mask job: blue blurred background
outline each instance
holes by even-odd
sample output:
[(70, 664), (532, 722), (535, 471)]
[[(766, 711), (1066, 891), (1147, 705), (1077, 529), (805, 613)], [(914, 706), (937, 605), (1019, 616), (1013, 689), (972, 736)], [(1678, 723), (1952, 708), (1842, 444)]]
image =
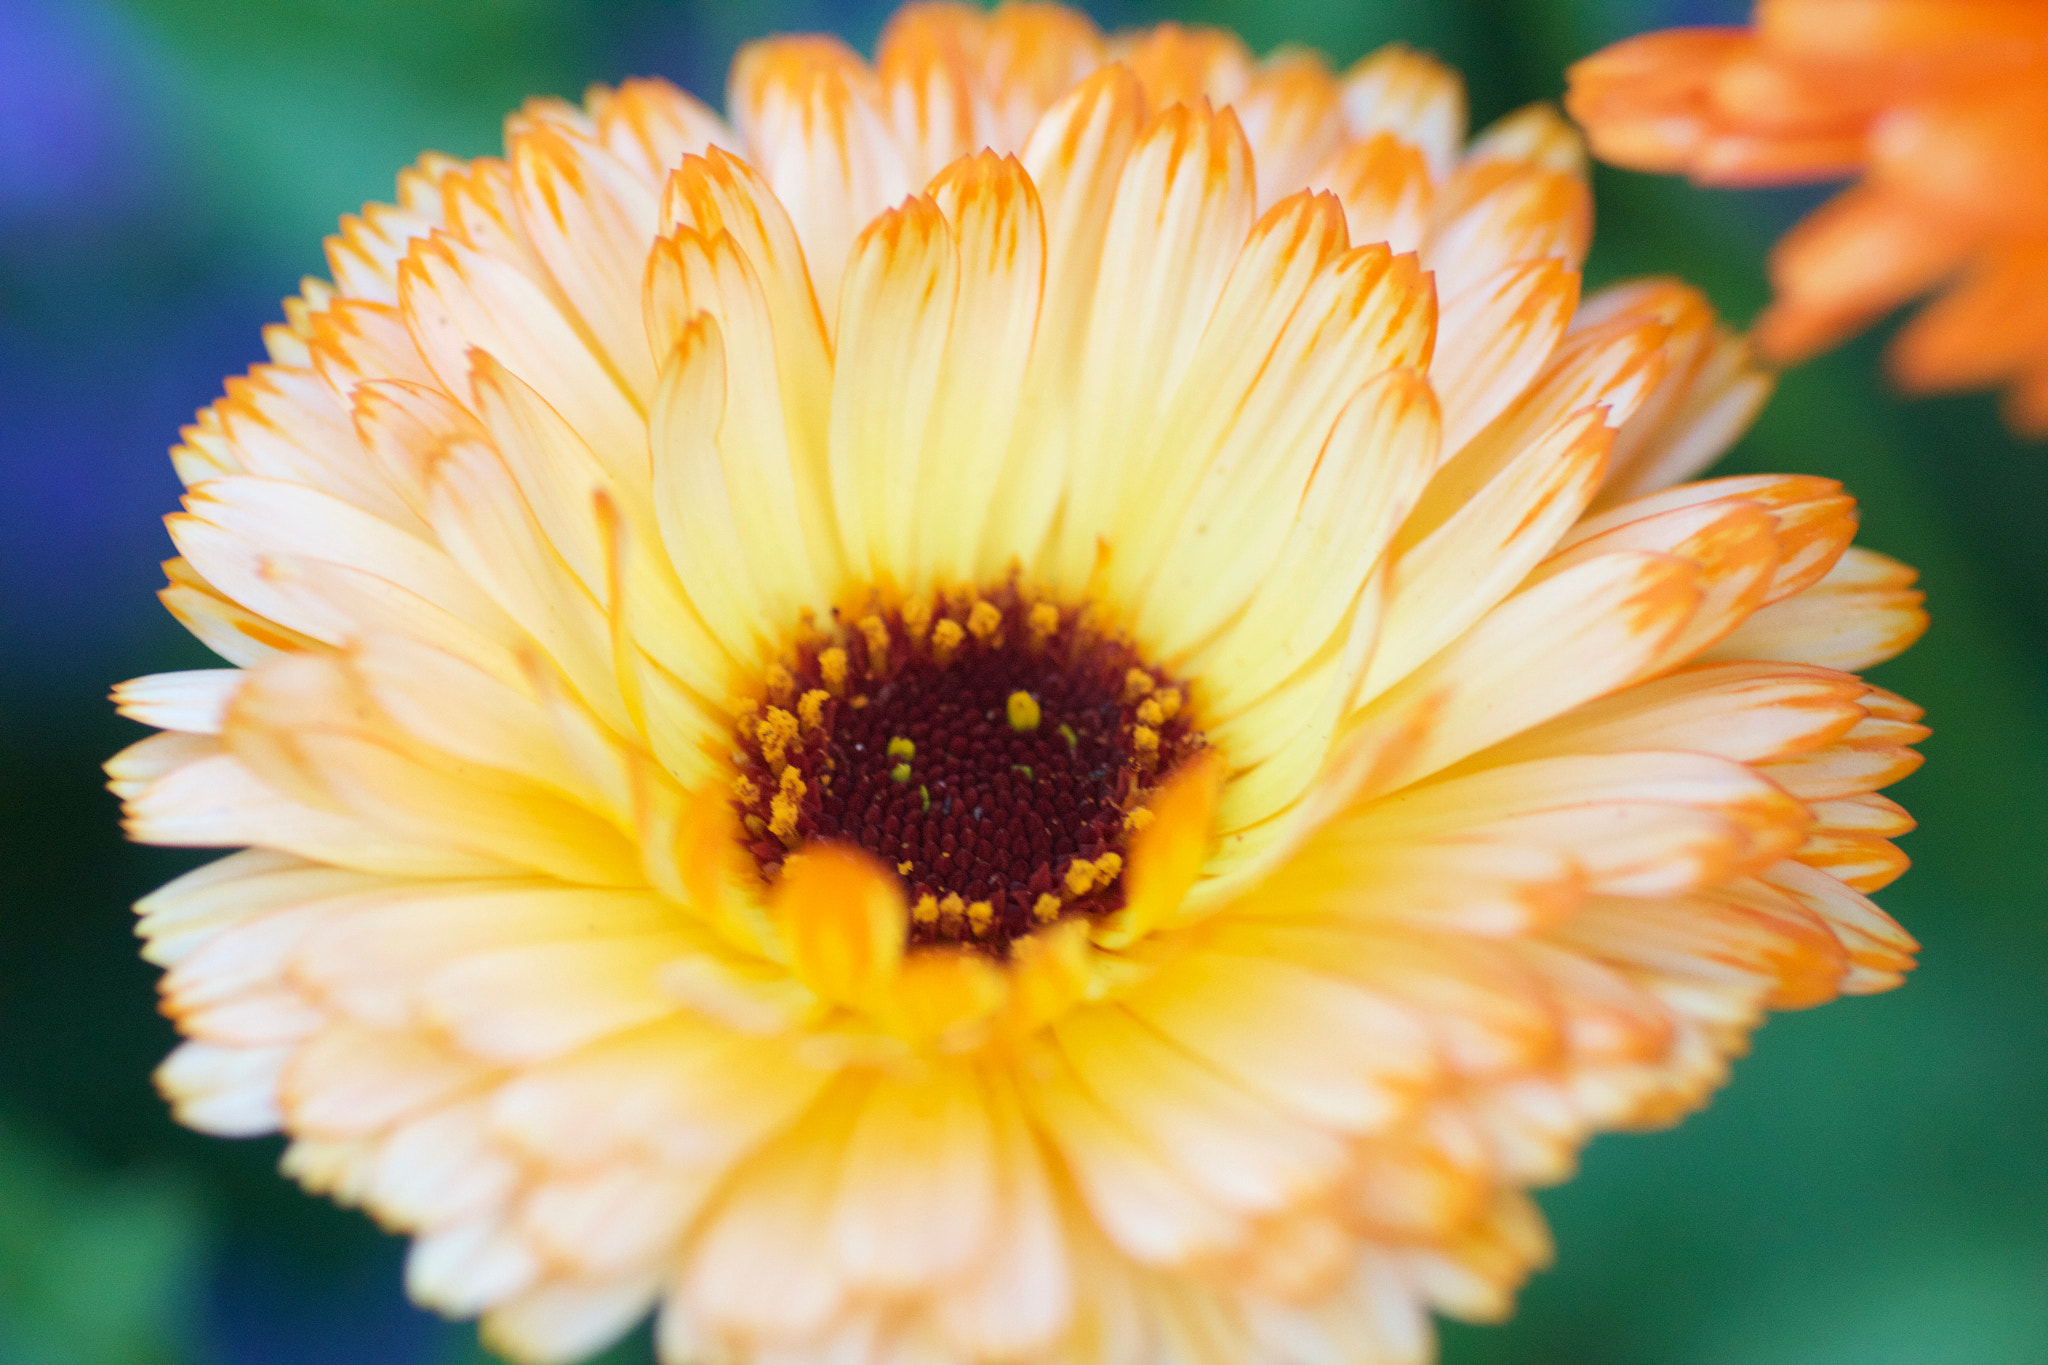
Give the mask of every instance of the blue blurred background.
[[(246, 365), (339, 213), (391, 193), (393, 172), (427, 146), (466, 156), (495, 150), (502, 113), (535, 92), (576, 96), (589, 81), (659, 73), (715, 102), (735, 45), (764, 31), (828, 28), (870, 45), (887, 9), (875, 0), (766, 0), (746, 6), (642, 0), (0, 0), (0, 925), (0, 1361), (8, 1365), (481, 1365), (473, 1332), (410, 1309), (399, 1291), (400, 1246), (359, 1217), (305, 1197), (274, 1173), (278, 1143), (204, 1140), (170, 1124), (146, 1078), (172, 1041), (130, 933), (129, 901), (198, 858), (123, 845), (96, 765), (139, 734), (102, 700), (116, 679), (207, 661), (153, 600), (177, 486), (163, 453), (178, 427)], [(2048, 451), (2011, 442), (1984, 397), (1905, 406), (1876, 377), (1877, 336), (1797, 372), (1725, 469), (1811, 471), (1844, 478), (1865, 501), (1866, 542), (1921, 566), (1937, 623), (1923, 644), (1878, 676), (1931, 709), (1930, 764), (1898, 792), (1927, 827), (1907, 842), (1918, 866), (1883, 899), (1925, 944), (1925, 965), (1902, 992), (1775, 1020), (1715, 1107), (1674, 1133), (1601, 1139), (1577, 1180), (1544, 1196), (1562, 1251), (1507, 1327), (1446, 1329), (1450, 1365), (2039, 1365), (2048, 1359), (2048, 490)], [(1560, 91), (1563, 65), (1616, 37), (1672, 23), (1741, 21), (1742, 0), (1120, 0), (1089, 6), (1107, 27), (1174, 18), (1231, 25), (1258, 48), (1305, 41), (1344, 63), (1394, 37), (1431, 49), (1467, 72), (1479, 120)], [(1763, 249), (1818, 194), (1725, 195), (1603, 170), (1594, 280), (1654, 270), (1686, 273), (1740, 320), (1764, 301)], [(606, 1356), (607, 1365), (645, 1364), (644, 1337)]]

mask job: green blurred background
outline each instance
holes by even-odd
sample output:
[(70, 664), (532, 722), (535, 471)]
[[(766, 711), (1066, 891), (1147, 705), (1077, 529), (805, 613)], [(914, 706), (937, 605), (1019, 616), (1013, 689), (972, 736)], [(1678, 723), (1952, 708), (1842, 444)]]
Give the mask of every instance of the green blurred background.
[[(123, 845), (96, 765), (142, 732), (110, 714), (104, 692), (118, 678), (207, 662), (153, 600), (176, 486), (163, 453), (176, 428), (260, 353), (258, 330), (310, 270), (337, 213), (390, 194), (393, 172), (427, 146), (462, 155), (494, 150), (501, 114), (534, 92), (576, 96), (588, 81), (661, 73), (715, 101), (736, 43), (766, 30), (830, 28), (870, 45), (887, 8), (870, 0), (766, 0), (756, 5), (580, 0), (0, 0), (0, 808), (0, 1361), (7, 1365), (476, 1365), (474, 1334), (408, 1308), (399, 1290), (399, 1246), (360, 1217), (303, 1196), (274, 1173), (277, 1142), (222, 1143), (175, 1129), (148, 1085), (148, 1071), (173, 1042), (130, 934), (129, 901), (198, 858)], [(1451, 1365), (2035, 1365), (2048, 1361), (2048, 452), (2011, 441), (1984, 397), (1905, 406), (1882, 386), (1874, 337), (1795, 373), (1726, 469), (1812, 471), (1843, 478), (1864, 499), (1866, 542), (1921, 566), (1937, 622), (1923, 644), (1878, 677), (1930, 708), (1929, 765), (1897, 790), (1926, 826), (1907, 843), (1918, 866), (1882, 899), (1925, 944), (1925, 965), (1903, 991), (1773, 1021), (1716, 1106), (1673, 1133), (1599, 1140), (1576, 1181), (1544, 1195), (1562, 1251), (1508, 1326), (1445, 1330)], [(1107, 27), (1174, 17), (1235, 26), (1258, 48), (1305, 41), (1344, 63), (1394, 37), (1432, 49), (1468, 73), (1478, 119), (1558, 93), (1565, 63), (1625, 34), (1675, 23), (1740, 21), (1742, 0), (1196, 0), (1180, 6), (1133, 0), (1091, 6)], [(1819, 194), (1729, 195), (1602, 171), (1593, 279), (1675, 270), (1704, 285), (1737, 320), (1762, 303), (1764, 246)], [(647, 1361), (644, 1336), (607, 1357), (608, 1365)]]

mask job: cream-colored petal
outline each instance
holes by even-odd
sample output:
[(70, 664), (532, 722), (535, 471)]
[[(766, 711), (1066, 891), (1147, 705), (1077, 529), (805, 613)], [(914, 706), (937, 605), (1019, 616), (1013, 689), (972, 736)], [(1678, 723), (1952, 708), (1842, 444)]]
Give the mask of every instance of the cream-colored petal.
[(1337, 979), (1269, 958), (1204, 953), (1187, 957), (1131, 995), (1127, 1007), (1151, 1028), (1228, 1078), (1303, 1121), (1352, 1134), (1381, 1130), (1406, 1113), (1435, 1071), (1425, 1035), (1398, 1009)]
[(959, 1349), (991, 1355), (1017, 1354), (1051, 1345), (1067, 1328), (1078, 1292), (1064, 1218), (1053, 1191), (1047, 1160), (1007, 1084), (993, 1079), (987, 1105), (998, 1202), (993, 1218), (1000, 1234), (988, 1239), (982, 1260), (966, 1283), (943, 1296), (935, 1307), (939, 1324)]
[(1060, 1061), (1048, 1058), (1043, 1070), (1030, 1075), (1022, 1091), (1028, 1111), (1060, 1155), (1095, 1223), (1120, 1253), (1142, 1263), (1171, 1265), (1225, 1250), (1243, 1239), (1245, 1227), (1238, 1215), (1175, 1169), (1104, 1108)]
[(1583, 519), (1559, 545), (1566, 550), (1634, 522), (1702, 504), (1740, 500), (1758, 505), (1771, 515), (1779, 562), (1762, 600), (1769, 604), (1813, 587), (1837, 564), (1855, 532), (1857, 521), (1855, 500), (1843, 494), (1837, 481), (1811, 476), (1756, 475), (1732, 477), (1684, 485), (1608, 507)]
[(1442, 296), (1449, 300), (1513, 265), (1547, 258), (1559, 260), (1567, 270), (1576, 271), (1584, 260), (1591, 238), (1591, 195), (1581, 177), (1501, 160), (1470, 160), (1442, 185), (1432, 204), (1432, 221), (1421, 253), (1424, 264), (1436, 273)]
[(513, 1359), (544, 1365), (573, 1365), (610, 1345), (654, 1306), (660, 1286), (658, 1274), (647, 1272), (607, 1280), (587, 1281), (551, 1281), (492, 1308), (481, 1321), (478, 1335), (489, 1349)]
[(217, 750), (151, 781), (125, 800), (124, 832), (139, 842), (186, 847), (233, 847), (260, 845), (347, 868), (400, 876), (451, 877), (516, 875), (517, 866), (452, 847), (388, 832), (387, 828), (296, 801), (264, 782), (234, 756)]
[[(1082, 340), (1067, 450), (1068, 485), (1050, 571), (1056, 583), (1078, 590), (1094, 571), (1102, 538), (1116, 528), (1120, 543), (1132, 538), (1122, 516), (1160, 456), (1155, 453), (1204, 336), (1215, 328), (1214, 359), (1189, 390), (1191, 402), (1212, 395), (1220, 379), (1223, 397), (1215, 400), (1226, 414), (1249, 383), (1250, 373), (1232, 374), (1226, 356), (1263, 355), (1318, 259), (1292, 250), (1286, 231), (1266, 235), (1264, 251), (1246, 251), (1239, 265), (1254, 206), (1252, 155), (1233, 113), (1176, 105), (1149, 123), (1122, 169), (1102, 246), (1093, 301)], [(1233, 307), (1218, 307), (1233, 271), (1240, 277)], [(1324, 234), (1327, 253), (1343, 249)], [(1182, 421), (1212, 428), (1198, 417)], [(1241, 370), (1257, 364), (1244, 356)]]
[(796, 228), (829, 330), (834, 326), (842, 273), (854, 241), (868, 221), (916, 187), (893, 135), (877, 80), (856, 55), (835, 39), (789, 37), (751, 43), (735, 58), (729, 78), (728, 107), (754, 164), (759, 167)]
[[(715, 228), (712, 236), (685, 227), (658, 243), (648, 265), (646, 284), (647, 329), (664, 360), (664, 382), (656, 405), (674, 403), (673, 371), (678, 355), (690, 346), (683, 335), (703, 317), (716, 327), (725, 354), (723, 403), (717, 429), (722, 474), (750, 575), (768, 599), (767, 608), (791, 620), (800, 608), (823, 609), (841, 574), (837, 530), (832, 521), (822, 431), (809, 417), (808, 407), (824, 402), (823, 393), (796, 392), (796, 380), (819, 384), (823, 376), (781, 376), (782, 364), (805, 365), (810, 358), (779, 336), (788, 327), (805, 327), (811, 320), (778, 315), (765, 281), (730, 232)], [(678, 416), (668, 407), (651, 421), (660, 458), (660, 432)]]
[(1424, 775), (1492, 743), (1629, 684), (1662, 657), (1667, 643), (1688, 622), (1700, 599), (1691, 565), (1668, 557), (1619, 552), (1579, 566), (1507, 600), (1466, 633), (1360, 711), (1353, 727), (1393, 723), (1408, 715), (1427, 716), (1427, 730), (1411, 751), (1372, 776), (1386, 790)]
[(1868, 668), (1902, 652), (1925, 632), (1929, 620), (1922, 592), (1912, 586), (1919, 576), (1909, 565), (1853, 546), (1813, 588), (1761, 609), (1705, 656), (1711, 659), (1778, 659), (1848, 670)]
[(995, 132), (995, 113), (976, 70), (980, 47), (986, 42), (986, 18), (974, 9), (944, 5), (905, 5), (891, 17), (877, 43), (873, 66), (910, 182), (921, 186), (951, 162), (990, 144)]
[(276, 572), (300, 559), (332, 564), (383, 581), (493, 635), (502, 635), (504, 618), (459, 566), (436, 546), (301, 483), (237, 476), (198, 485), (186, 495), (187, 513), (167, 519), (174, 538), (190, 563), (216, 590), (282, 624), (335, 644), (348, 637), (356, 626), (350, 614), (320, 596), (317, 584)]
[(458, 760), (408, 740), (370, 707), (356, 682), (333, 657), (309, 656), (278, 660), (252, 675), (235, 700), (222, 737), (227, 748), (267, 781), (302, 799), (415, 838), (438, 840), (450, 847), (598, 885), (637, 885), (638, 860), (620, 829), (523, 776)]
[(627, 1274), (661, 1266), (677, 1252), (694, 1218), (716, 1191), (718, 1172), (645, 1160), (620, 1159), (576, 1172), (552, 1171), (525, 1195), (518, 1216), (521, 1232), (552, 1264), (581, 1279)]
[[(829, 512), (829, 478), (824, 460), (832, 378), (830, 344), (800, 243), (788, 215), (758, 171), (736, 157), (714, 150), (704, 157), (687, 159), (669, 182), (663, 202), (662, 229), (665, 236), (682, 227), (693, 228), (711, 242), (728, 233), (757, 281), (767, 310), (788, 441), (794, 465), (805, 536), (814, 556), (827, 556), (836, 534)], [(649, 305), (647, 319), (657, 358), (666, 357), (673, 345), (656, 334), (656, 310)], [(659, 267), (650, 260), (650, 286)]]
[(671, 933), (649, 933), (636, 936), (527, 945), (476, 953), (431, 974), (421, 985), (423, 1011), (465, 1050), (478, 1057), (507, 1062), (534, 1062), (561, 1055), (607, 1035), (656, 1020), (676, 1010), (676, 1003), (659, 987), (660, 964), (691, 949), (688, 937)]
[(240, 669), (215, 669), (157, 674), (136, 678), (117, 685), (111, 696), (122, 716), (162, 729), (201, 734), (218, 734), (226, 710), (244, 677)]
[(1319, 53), (1298, 49), (1284, 49), (1263, 60), (1253, 72), (1243, 94), (1232, 100), (1254, 152), (1261, 209), (1309, 185), (1310, 171), (1335, 151), (1346, 134), (1339, 87)]
[(430, 472), (443, 446), (455, 436), (483, 437), (483, 432), (470, 413), (430, 376), (419, 382), (385, 379), (365, 381), (354, 388), (351, 417), (362, 451), (423, 525), (428, 519)]
[(460, 440), (448, 445), (434, 470), (430, 493), (430, 517), (442, 546), (569, 678), (582, 698), (621, 729), (630, 724), (615, 669), (608, 621), (600, 606), (551, 547), (508, 470), (492, 448), (478, 441)]
[(1427, 489), (1395, 541), (1388, 603), (1373, 658), (1359, 692), (1362, 700), (1376, 697), (1405, 677), (1499, 604), (1567, 531), (1597, 490), (1613, 435), (1596, 409), (1565, 419), (1528, 446), (1494, 477), (1421, 536), (1416, 531), (1434, 520), (1446, 499), (1436, 484)]
[(1233, 1080), (1192, 1060), (1120, 1009), (1102, 1007), (1075, 1012), (1053, 1027), (1053, 1036), (1064, 1060), (1104, 1110), (1208, 1197), (1241, 1212), (1270, 1212), (1323, 1187), (1341, 1167), (1344, 1148), (1326, 1131), (1310, 1127)]
[(514, 265), (442, 235), (415, 247), (401, 270), (402, 306), (412, 335), (444, 389), (458, 396), (469, 393), (472, 349), (485, 351), (534, 390), (571, 425), (613, 475), (629, 485), (646, 479), (645, 425), (632, 393), (622, 386), (553, 300)]
[(1439, 181), (1448, 176), (1457, 159), (1466, 130), (1466, 99), (1463, 81), (1458, 74), (1431, 57), (1396, 42), (1367, 55), (1346, 72), (1341, 85), (1346, 128), (1355, 139), (1385, 130), (1424, 150), (1432, 175)]
[(754, 582), (748, 549), (736, 516), (720, 443), (728, 365), (721, 335), (709, 316), (702, 315), (682, 333), (675, 351), (665, 363), (649, 426), (654, 455), (654, 494), (663, 547), (686, 596), (725, 653), (738, 662), (767, 658), (792, 623), (774, 618), (767, 593)]
[(505, 1203), (517, 1188), (523, 1173), (516, 1162), (488, 1141), (485, 1100), (470, 1097), (398, 1124), (378, 1145), (365, 1180), (361, 1201), (380, 1218), (411, 1230), (434, 1229), (485, 1215)]
[(1672, 663), (1695, 656), (1739, 626), (1765, 599), (1782, 564), (1775, 520), (1766, 509), (1741, 499), (1720, 503), (1707, 503), (1632, 522), (1555, 554), (1538, 567), (1531, 580), (1537, 582), (1593, 555), (1623, 549), (1662, 553), (1689, 560), (1698, 567), (1702, 600), (1690, 624), (1666, 646)]
[(146, 940), (142, 956), (159, 966), (170, 967), (226, 929), (258, 915), (296, 903), (392, 885), (384, 878), (308, 861), (271, 849), (250, 849), (220, 858), (170, 881), (137, 902), (137, 934)]
[(833, 1192), (844, 1144), (865, 1083), (846, 1085), (827, 1095), (803, 1122), (757, 1155), (735, 1177), (690, 1248), (678, 1291), (698, 1319), (740, 1337), (802, 1339), (826, 1325), (840, 1310), (849, 1288), (834, 1258), (820, 1253), (829, 1231)]
[(179, 1122), (199, 1131), (226, 1137), (251, 1137), (275, 1131), (282, 1122), (277, 1100), (278, 1076), (294, 1050), (288, 1045), (247, 1048), (197, 1041), (183, 1042), (157, 1070), (153, 1079)]
[(365, 382), (394, 381), (412, 384), (432, 384), (433, 375), (406, 328), (402, 311), (395, 306), (356, 300), (340, 300), (314, 316), (306, 363), (325, 380), (345, 409), (353, 404), (358, 387)]
[(738, 150), (739, 139), (707, 105), (663, 79), (626, 79), (615, 89), (593, 88), (586, 97), (597, 138), (650, 188), (659, 191), (686, 156), (707, 154), (712, 147)]
[(853, 581), (904, 590), (923, 585), (916, 557), (918, 496), (936, 403), (960, 276), (958, 252), (947, 219), (928, 198), (914, 198), (876, 218), (854, 242), (842, 283), (829, 443), (832, 498)]
[[(1045, 273), (1037, 332), (1047, 338), (1081, 336), (1100, 277), (1102, 250), (1119, 181), (1144, 124), (1144, 97), (1135, 77), (1120, 64), (1098, 70), (1050, 108), (1034, 129), (1019, 158), (1039, 196), (1045, 228)], [(984, 538), (989, 549), (977, 567), (981, 575), (1001, 574), (1010, 568), (1004, 550), (1029, 556), (1044, 539), (1064, 492), (1074, 430), (1071, 395), (1082, 368), (1080, 346), (1047, 344), (1034, 347), (1017, 440), (990, 508)]]
[(393, 1028), (421, 1022), (427, 979), (442, 968), (503, 948), (556, 943), (602, 942), (656, 932), (674, 923), (676, 909), (652, 894), (538, 884), (504, 883), (445, 887), (429, 886), (358, 896), (333, 908), (291, 953), (291, 980), (328, 1007), (368, 1024)]
[(1568, 324), (1578, 296), (1578, 276), (1552, 259), (1515, 263), (1445, 299), (1440, 306), (1435, 351), (1429, 369), (1445, 415), (1444, 450), (1455, 453), (1504, 411), (1542, 371)]
[(1527, 165), (1584, 178), (1589, 168), (1585, 141), (1570, 121), (1550, 102), (1531, 103), (1496, 120), (1472, 139), (1465, 153), (1465, 161), (1500, 160)]
[(684, 1017), (675, 1017), (527, 1068), (500, 1089), (493, 1100), (493, 1131), (542, 1162), (578, 1168), (644, 1153), (690, 1168), (712, 1169), (745, 1155), (805, 1110), (832, 1073), (802, 1063), (782, 1039), (762, 1040)]
[(939, 1063), (920, 1076), (883, 1079), (870, 1090), (848, 1136), (827, 1230), (830, 1250), (849, 1284), (882, 1293), (917, 1291), (962, 1278), (985, 1246), (1002, 1232), (996, 1224), (996, 1152), (986, 1090), (971, 1068), (961, 1063)]
[(1434, 193), (1423, 151), (1390, 131), (1379, 131), (1339, 147), (1305, 177), (1307, 189), (1335, 193), (1344, 207), (1350, 240), (1355, 244), (1385, 243), (1395, 253), (1416, 252), (1424, 242)]
[(538, 1256), (498, 1214), (492, 1213), (420, 1236), (413, 1242), (406, 1261), (405, 1280), (407, 1291), (415, 1301), (452, 1316), (471, 1316), (526, 1292), (542, 1278), (544, 1268)]
[(1018, 466), (1031, 462), (1036, 454), (1017, 436), (1045, 281), (1046, 247), (1044, 215), (1029, 177), (1017, 160), (984, 153), (952, 165), (931, 185), (930, 194), (952, 231), (959, 265), (958, 286), (915, 496), (914, 531), (918, 547), (916, 568), (931, 586), (972, 581), (984, 565), (1008, 565), (1036, 550), (1036, 544), (1008, 543), (989, 531), (1008, 524), (994, 509), (1000, 488), (1028, 477)]
[[(1259, 337), (1238, 358), (1265, 366), (1229, 412), (1207, 414), (1216, 426), (1170, 426), (1162, 450), (1180, 449), (1178, 457), (1161, 456), (1149, 481), (1135, 490), (1146, 521), (1124, 546), (1123, 564), (1112, 564), (1112, 580), (1132, 581), (1157, 556), (1133, 630), (1163, 658), (1172, 659), (1234, 617), (1259, 590), (1294, 523), (1341, 414), (1364, 378), (1426, 363), (1433, 312), (1426, 289), (1407, 258), (1392, 258), (1378, 246), (1347, 251), (1316, 275), (1266, 354), (1258, 354)], [(1296, 205), (1317, 218), (1327, 201), (1302, 197), (1281, 206), (1275, 217)], [(1311, 229), (1301, 250), (1313, 257), (1321, 252)], [(1257, 268), (1259, 236), (1255, 234), (1245, 264)], [(1328, 585), (1340, 594), (1363, 579)], [(1194, 384), (1206, 379), (1198, 356)], [(1340, 242), (1341, 224), (1325, 225)], [(1233, 322), (1220, 310), (1218, 324)]]
[(279, 1079), (280, 1106), (294, 1135), (346, 1136), (375, 1134), (477, 1086), (487, 1079), (489, 1070), (425, 1035), (411, 1031), (376, 1030), (345, 1022), (335, 1022), (294, 1050)]
[(1735, 663), (1697, 666), (1588, 704), (1491, 749), (1473, 762), (1510, 763), (1574, 753), (1601, 754), (1647, 749), (1687, 750), (1750, 763), (1783, 758), (1826, 746), (1865, 717), (1857, 701), (1868, 689), (1854, 678), (1826, 670), (1795, 665)]
[(1418, 371), (1397, 368), (1362, 388), (1345, 406), (1320, 453), (1278, 555), (1262, 568), (1263, 581), (1241, 614), (1187, 661), (1187, 673), (1203, 679), (1203, 706), (1212, 726), (1230, 719), (1315, 657), (1348, 619), (1372, 616), (1356, 600), (1438, 462), (1439, 416), (1432, 391)]

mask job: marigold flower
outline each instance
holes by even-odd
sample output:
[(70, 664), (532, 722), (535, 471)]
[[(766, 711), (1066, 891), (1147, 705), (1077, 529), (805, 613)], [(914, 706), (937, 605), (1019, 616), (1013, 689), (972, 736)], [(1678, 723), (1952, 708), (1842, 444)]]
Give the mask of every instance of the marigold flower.
[(1550, 1248), (1527, 1188), (1563, 1177), (1594, 1130), (1669, 1123), (1705, 1099), (1764, 1012), (1896, 985), (1915, 945), (1862, 894), (1899, 873), (1905, 814), (1874, 791), (1915, 766), (1916, 708), (1853, 677), (1921, 630), (1911, 570), (1850, 546), (1854, 504), (1826, 479), (1756, 476), (1674, 487), (1738, 434), (1769, 385), (1693, 290), (1653, 280), (1578, 298), (1589, 208), (1575, 135), (1540, 107), (1465, 141), (1457, 78), (1414, 52), (1383, 50), (1340, 78), (1301, 53), (1255, 61), (1227, 34), (1167, 27), (1107, 40), (1070, 10), (902, 10), (870, 65), (826, 38), (765, 41), (737, 61), (728, 124), (670, 86), (642, 81), (514, 115), (503, 160), (425, 159), (329, 242), (335, 282), (306, 284), (259, 365), (186, 431), (167, 605), (235, 667), (131, 681), (118, 704), (161, 730), (109, 764), (139, 840), (245, 848), (147, 897), (140, 925), (185, 1041), (159, 1075), (182, 1121), (226, 1136), (284, 1131), (291, 1175), (412, 1235), (409, 1288), (522, 1361), (576, 1360), (656, 1306), (664, 1360), (1418, 1361), (1430, 1352), (1429, 1312), (1495, 1317)]
[(1934, 289), (1941, 294), (1900, 332), (1888, 356), (1892, 375), (1910, 392), (1934, 392), (2005, 386), (2006, 420), (2020, 434), (2048, 437), (2048, 158), (2048, 5), (2039, 0), (1759, 0), (1753, 29), (1705, 28), (1658, 31), (1616, 44), (1572, 67), (1567, 105), (1603, 159), (1634, 169), (1687, 173), (1700, 184), (1744, 186), (1862, 177), (1782, 239), (1770, 261), (1777, 299), (1758, 322), (1754, 337), (1766, 357), (1791, 364), (1826, 350), (1915, 296)]

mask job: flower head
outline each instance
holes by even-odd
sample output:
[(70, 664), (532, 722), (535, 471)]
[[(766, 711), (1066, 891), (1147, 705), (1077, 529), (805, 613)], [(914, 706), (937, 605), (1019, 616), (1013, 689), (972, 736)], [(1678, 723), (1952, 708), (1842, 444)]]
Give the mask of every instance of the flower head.
[(1687, 174), (1705, 185), (1758, 185), (1862, 177), (1785, 237), (1771, 260), (1777, 299), (1756, 327), (1758, 345), (1771, 359), (1793, 363), (1827, 349), (1930, 288), (1941, 294), (1900, 333), (1890, 352), (1891, 371), (1906, 389), (1922, 392), (2005, 386), (2007, 420), (2022, 434), (2048, 436), (2048, 173), (2039, 149), (2048, 143), (2048, 7), (2035, 0), (1760, 0), (1753, 29), (1681, 29), (1648, 34), (1615, 45), (1573, 66), (1567, 107), (1588, 130), (1595, 153), (1621, 166)]
[(503, 160), (426, 159), (329, 243), (334, 283), (307, 283), (259, 365), (185, 433), (168, 605), (235, 667), (135, 680), (117, 700), (162, 730), (109, 765), (140, 840), (247, 848), (159, 890), (140, 909), (184, 1043), (159, 1078), (183, 1121), (222, 1135), (285, 1131), (292, 1175), (413, 1235), (410, 1289), (526, 1361), (577, 1359), (657, 1305), (664, 1360), (1414, 1361), (1428, 1352), (1428, 1310), (1490, 1317), (1549, 1249), (1526, 1188), (1563, 1177), (1594, 1130), (1669, 1122), (1702, 1101), (1766, 1010), (1896, 985), (1914, 946), (1862, 893), (1896, 876), (1905, 814), (1874, 791), (1914, 766), (1915, 709), (1847, 672), (1902, 649), (1923, 624), (1909, 569), (1850, 547), (1854, 505), (1828, 480), (1764, 476), (1674, 487), (1740, 432), (1768, 385), (1694, 292), (1657, 280), (1578, 297), (1589, 219), (1578, 144), (1556, 115), (1528, 109), (1466, 143), (1456, 78), (1399, 48), (1336, 77), (1302, 54), (1252, 61), (1227, 34), (1165, 28), (1107, 41), (1069, 10), (908, 8), (869, 65), (828, 39), (775, 39), (741, 55), (727, 124), (671, 87), (641, 81), (515, 115)]

